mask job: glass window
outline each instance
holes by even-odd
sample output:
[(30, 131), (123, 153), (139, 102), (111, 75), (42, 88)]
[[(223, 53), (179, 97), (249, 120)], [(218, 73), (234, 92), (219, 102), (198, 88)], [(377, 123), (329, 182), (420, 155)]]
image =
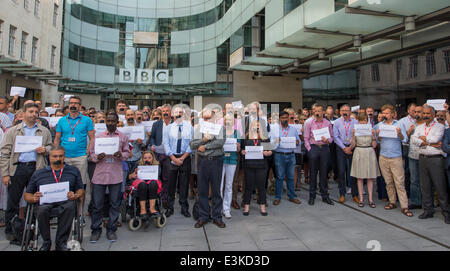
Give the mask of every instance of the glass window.
[(434, 52), (430, 52), (426, 54), (426, 68), (427, 76), (431, 76), (435, 74), (436, 74), (436, 67), (435, 58), (435, 54)]
[(138, 31), (147, 32), (158, 32), (158, 19), (144, 18), (138, 18)]
[(284, 0), (284, 15), (287, 15), (288, 13), (296, 8), (305, 2), (305, 0)]
[(445, 50), (447, 51), (444, 51), (444, 58), (445, 70), (447, 73), (450, 72), (450, 52), (449, 50)]
[(55, 65), (56, 53), (56, 48), (57, 47), (53, 46), (51, 48), (51, 56), (50, 65), (50, 69), (54, 69)]
[(4, 51), (3, 50), (3, 45), (2, 47), (3, 41), (3, 35), (4, 29), (3, 31), (4, 27), (4, 21), (0, 20), (0, 52)]
[(53, 15), (53, 26), (56, 27), (57, 25), (58, 12), (58, 8), (59, 8), (57, 4), (54, 4)]
[(34, 14), (35, 16), (39, 16), (39, 12), (40, 0), (35, 0), (34, 5)]
[(15, 43), (16, 39), (15, 35), (17, 28), (11, 25), (10, 27), (9, 38), (9, 43), (8, 54), (12, 56), (14, 56), (15, 48)]
[(408, 77), (411, 78), (416, 78), (418, 74), (418, 56), (414, 56), (409, 58), (410, 61), (409, 66), (409, 70)]
[(21, 46), (20, 57), (21, 59), (25, 59), (26, 57), (26, 52), (27, 40), (28, 34), (26, 32), (22, 32)]
[(32, 44), (31, 62), (32, 63), (34, 64), (35, 63), (37, 58), (38, 42), (38, 38), (33, 37)]
[(372, 71), (372, 81), (380, 81), (379, 68), (378, 64), (376, 63), (371, 65)]

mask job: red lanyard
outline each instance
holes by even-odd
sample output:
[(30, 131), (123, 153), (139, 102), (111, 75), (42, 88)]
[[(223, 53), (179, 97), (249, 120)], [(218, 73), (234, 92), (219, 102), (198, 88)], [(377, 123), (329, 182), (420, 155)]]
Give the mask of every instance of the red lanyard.
[(411, 123), (415, 123), (415, 122), (414, 118), (411, 118), (409, 114), (408, 117), (407, 115), (408, 119)]
[(55, 172), (52, 168), (52, 172), (56, 182), (57, 184), (60, 180), (63, 172), (64, 166), (61, 170), (60, 175), (59, 173), (59, 177), (57, 180)]
[(430, 132), (435, 123), (435, 122), (434, 120), (428, 131), (427, 130), (427, 125), (425, 124), (424, 128), (425, 132), (425, 136), (429, 136), (428, 135)]
[(290, 127), (288, 126), (286, 133), (285, 131), (281, 125), (280, 124), (283, 133), (285, 137), (287, 137), (289, 132)]
[(343, 123), (346, 135), (347, 138), (348, 134), (348, 131), (351, 125), (351, 121), (352, 121), (350, 118), (349, 124), (346, 128), (345, 121), (343, 118)]
[(257, 141), (259, 140), (253, 140), (254, 146), (257, 146), (259, 142)]
[(69, 125), (72, 131), (72, 136), (74, 134), (74, 130), (77, 125), (78, 125), (81, 120), (81, 116), (80, 115), (80, 120), (77, 120), (79, 121), (75, 124), (76, 125), (72, 127), (69, 121), (69, 117), (67, 118), (68, 122)]

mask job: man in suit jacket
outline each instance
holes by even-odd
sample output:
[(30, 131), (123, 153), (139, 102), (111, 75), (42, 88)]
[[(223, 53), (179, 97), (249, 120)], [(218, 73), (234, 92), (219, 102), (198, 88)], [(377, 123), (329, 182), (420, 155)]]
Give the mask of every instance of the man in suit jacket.
[(171, 122), (171, 107), (168, 103), (162, 106), (162, 112), (163, 118), (153, 124), (150, 139), (149, 149), (155, 152), (157, 160), (158, 160), (161, 166), (162, 195), (162, 200), (163, 208), (167, 208), (168, 190), (168, 172), (167, 163), (170, 163), (170, 158), (165, 154), (164, 144), (163, 140), (165, 131)]
[(443, 150), (446, 154), (447, 155), (445, 163), (445, 167), (447, 175), (447, 179), (449, 188), (450, 188), (450, 128), (447, 128), (444, 133), (443, 141), (442, 144), (442, 148)]

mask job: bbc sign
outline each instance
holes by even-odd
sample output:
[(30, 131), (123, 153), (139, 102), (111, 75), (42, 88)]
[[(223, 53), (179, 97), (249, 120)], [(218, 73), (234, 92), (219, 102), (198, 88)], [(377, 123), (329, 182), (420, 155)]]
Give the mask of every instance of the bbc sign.
[(119, 83), (127, 83), (150, 84), (169, 84), (169, 70), (161, 69), (154, 69), (156, 70), (150, 69), (120, 69), (119, 79)]

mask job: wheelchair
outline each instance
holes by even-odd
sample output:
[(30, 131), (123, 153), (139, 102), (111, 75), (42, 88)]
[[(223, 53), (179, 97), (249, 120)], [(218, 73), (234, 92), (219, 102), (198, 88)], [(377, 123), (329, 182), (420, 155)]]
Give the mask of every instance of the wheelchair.
[[(37, 204), (27, 204), (25, 223), (21, 245), (21, 251), (35, 251), (39, 250), (38, 244), (39, 242), (39, 226), (36, 212), (36, 208)], [(79, 214), (80, 203), (81, 202), (77, 201), (75, 215), (75, 217), (72, 223), (72, 228), (71, 233), (69, 239), (67, 243), (67, 247), (72, 251), (79, 251), (83, 250), (81, 246), (83, 239), (83, 229), (84, 225), (82, 217), (82, 214)], [(52, 209), (50, 215), (50, 219), (58, 218), (57, 217), (56, 209)]]
[[(126, 184), (125, 189), (124, 196), (121, 208), (121, 221), (124, 223), (128, 222), (128, 226), (130, 231), (137, 231), (143, 226), (143, 222), (139, 215), (140, 213), (140, 207), (139, 200), (137, 194), (137, 188), (132, 185)], [(159, 216), (150, 218), (154, 222), (156, 227), (160, 228), (164, 227), (167, 221), (166, 216), (162, 211), (161, 198), (161, 193), (157, 193), (157, 196), (155, 205), (155, 209), (159, 212)], [(146, 205), (148, 215), (149, 213), (149, 204), (147, 200)], [(128, 216), (130, 217), (130, 220), (128, 221)]]

